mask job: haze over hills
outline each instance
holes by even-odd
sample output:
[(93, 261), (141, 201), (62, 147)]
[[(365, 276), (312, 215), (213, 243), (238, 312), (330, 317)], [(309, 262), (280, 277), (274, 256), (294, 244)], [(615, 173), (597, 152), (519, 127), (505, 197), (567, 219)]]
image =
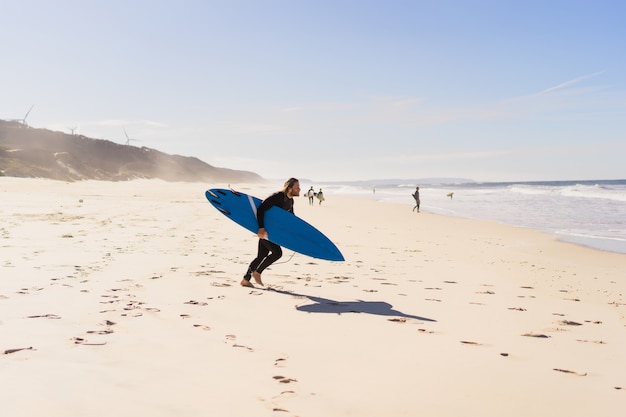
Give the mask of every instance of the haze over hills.
[(150, 148), (119, 144), (111, 141), (29, 127), (22, 122), (0, 120), (0, 176), (49, 178), (57, 180), (72, 181), (92, 179), (96, 180), (117, 181), (144, 178), (154, 178), (170, 181), (186, 181), (239, 183), (243, 182), (252, 183), (265, 182), (263, 178), (253, 172), (214, 167), (194, 157), (167, 154)]

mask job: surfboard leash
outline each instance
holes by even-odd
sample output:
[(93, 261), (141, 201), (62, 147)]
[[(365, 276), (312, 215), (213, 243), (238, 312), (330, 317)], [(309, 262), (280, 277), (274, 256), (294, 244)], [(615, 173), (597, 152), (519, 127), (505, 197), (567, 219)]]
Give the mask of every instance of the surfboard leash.
[(296, 252), (294, 251), (289, 258), (289, 259), (286, 260), (281, 262), (275, 262), (274, 265), (279, 264), (287, 263), (291, 261), (291, 260), (294, 256)]

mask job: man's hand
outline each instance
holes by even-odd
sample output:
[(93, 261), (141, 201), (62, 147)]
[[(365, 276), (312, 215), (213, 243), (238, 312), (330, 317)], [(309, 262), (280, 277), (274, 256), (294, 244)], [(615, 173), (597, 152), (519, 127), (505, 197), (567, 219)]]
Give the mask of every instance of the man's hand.
[(267, 231), (263, 228), (260, 228), (257, 233), (257, 236), (261, 239), (267, 239), (268, 235)]

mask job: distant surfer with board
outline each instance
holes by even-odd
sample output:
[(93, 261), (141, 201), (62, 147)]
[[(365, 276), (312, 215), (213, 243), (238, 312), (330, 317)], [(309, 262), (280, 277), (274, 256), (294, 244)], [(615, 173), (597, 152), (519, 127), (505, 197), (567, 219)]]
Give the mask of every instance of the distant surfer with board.
[(416, 204), (413, 208), (413, 210), (414, 212), (417, 208), (417, 212), (419, 213), (420, 205), (419, 186), (417, 186), (415, 191), (412, 195), (415, 201), (415, 205)]
[(314, 198), (316, 193), (314, 191), (313, 186), (311, 186), (307, 193), (307, 196), (309, 200), (309, 205), (313, 205), (314, 203)]
[(267, 240), (268, 236), (265, 226), (264, 220), (266, 211), (272, 207), (277, 206), (293, 214), (294, 198), (300, 195), (300, 187), (298, 179), (291, 178), (284, 183), (282, 190), (271, 195), (264, 200), (258, 208), (256, 214), (259, 229), (256, 235), (259, 237), (257, 257), (250, 264), (246, 273), (241, 281), (241, 285), (247, 287), (254, 287), (250, 281), (252, 277), (258, 285), (264, 285), (261, 278), (262, 272), (282, 256), (282, 250), (280, 246)]
[(319, 201), (319, 205), (321, 205), (322, 202), (326, 200), (325, 199), (321, 187), (319, 191), (316, 195)]

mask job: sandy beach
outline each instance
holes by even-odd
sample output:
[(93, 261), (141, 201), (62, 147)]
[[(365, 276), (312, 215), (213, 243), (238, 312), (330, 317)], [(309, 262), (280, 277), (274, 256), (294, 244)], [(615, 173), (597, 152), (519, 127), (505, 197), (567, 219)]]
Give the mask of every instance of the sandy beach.
[[(282, 259), (263, 274), (266, 287), (244, 288), (238, 282), (256, 251), (256, 237), (219, 213), (205, 199), (204, 190), (228, 184), (171, 183), (155, 180), (120, 182), (68, 182), (0, 177), (0, 409), (5, 417), (164, 416), (509, 416), (620, 416), (626, 404), (626, 256), (567, 244), (540, 232), (486, 222), (413, 212), (410, 206), (328, 195), (322, 205), (309, 206), (306, 197), (296, 198), (295, 213), (328, 235), (343, 252), (346, 262), (327, 262), (286, 251)], [(232, 184), (234, 188), (263, 198), (279, 187)]]

